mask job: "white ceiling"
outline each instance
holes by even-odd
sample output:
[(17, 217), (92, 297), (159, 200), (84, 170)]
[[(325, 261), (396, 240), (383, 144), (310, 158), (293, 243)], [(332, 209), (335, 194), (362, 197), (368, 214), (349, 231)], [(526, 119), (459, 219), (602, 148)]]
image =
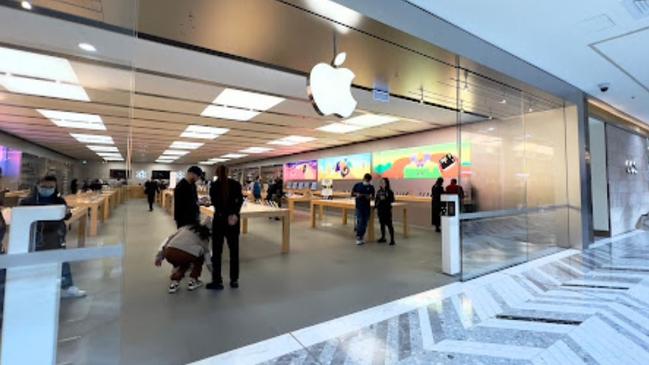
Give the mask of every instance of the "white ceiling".
[[(522, 59), (552, 74), (621, 110), (649, 124), (649, 68), (647, 64), (649, 57), (649, 17), (635, 19), (620, 0), (545, 0), (541, 1), (503, 0), (477, 1), (473, 0), (407, 0), (412, 3)], [(605, 93), (600, 92), (598, 84), (609, 81), (611, 89)]]

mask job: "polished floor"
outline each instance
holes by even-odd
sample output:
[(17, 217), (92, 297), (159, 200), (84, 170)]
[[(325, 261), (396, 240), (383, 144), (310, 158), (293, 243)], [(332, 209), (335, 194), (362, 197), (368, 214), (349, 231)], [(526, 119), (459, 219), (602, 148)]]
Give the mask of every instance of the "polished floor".
[(649, 232), (637, 232), (608, 242), (600, 242), (596, 248), (583, 252), (569, 250), (471, 281), (452, 284), (279, 336), (198, 362), (195, 365), (240, 364), (532, 364), (536, 365), (565, 364), (649, 364), (649, 251), (647, 247)]
[[(291, 254), (280, 255), (281, 223), (263, 218), (250, 220), (248, 234), (241, 238), (241, 288), (237, 290), (226, 289), (222, 293), (203, 290), (191, 292), (184, 289), (172, 296), (166, 292), (170, 267), (156, 268), (153, 264), (153, 257), (162, 240), (175, 230), (171, 216), (159, 209), (149, 214), (143, 201), (131, 201), (123, 208), (127, 223), (127, 240), (123, 270), (122, 311), (120, 320), (122, 364), (152, 365), (185, 364), (301, 328), (454, 282), (453, 278), (440, 274), (441, 264), (439, 236), (423, 229), (412, 229), (411, 237), (404, 239), (397, 228), (397, 246), (370, 243), (359, 248), (353, 244), (352, 225), (342, 226), (339, 217), (328, 216), (317, 229), (308, 228), (308, 215), (299, 212), (291, 227)], [(227, 264), (223, 274), (227, 281)]]

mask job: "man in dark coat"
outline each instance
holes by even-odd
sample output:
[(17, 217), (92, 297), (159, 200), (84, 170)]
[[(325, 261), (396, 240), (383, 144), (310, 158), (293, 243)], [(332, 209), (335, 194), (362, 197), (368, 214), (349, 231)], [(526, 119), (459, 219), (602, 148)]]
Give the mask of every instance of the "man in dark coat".
[(155, 198), (156, 194), (159, 193), (159, 188), (156, 182), (152, 180), (148, 180), (145, 182), (144, 189), (145, 193), (147, 196), (147, 198), (149, 206), (149, 211), (153, 211), (153, 205)]
[(195, 183), (200, 177), (202, 173), (202, 169), (197, 166), (191, 166), (187, 171), (186, 177), (179, 182), (177, 184), (174, 190), (174, 219), (176, 222), (178, 228), (200, 222), (199, 221), (199, 210), (197, 190)]

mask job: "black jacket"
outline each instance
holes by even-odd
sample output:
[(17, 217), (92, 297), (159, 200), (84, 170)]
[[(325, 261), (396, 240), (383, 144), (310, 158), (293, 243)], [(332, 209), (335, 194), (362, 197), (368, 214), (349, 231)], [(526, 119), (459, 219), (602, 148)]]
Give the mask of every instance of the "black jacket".
[(186, 179), (182, 179), (176, 186), (174, 190), (174, 219), (177, 223), (178, 226), (193, 224), (199, 221), (199, 211), (197, 190), (195, 184), (190, 184)]
[(144, 190), (146, 195), (151, 196), (155, 196), (156, 193), (159, 192), (159, 188), (157, 184), (153, 181), (147, 181), (146, 183), (145, 181)]
[(391, 212), (392, 208), (392, 203), (394, 203), (395, 199), (393, 191), (386, 189), (381, 188), (376, 192), (375, 203), (375, 208), (378, 210), (379, 214)]
[(224, 182), (227, 184), (227, 195), (223, 194), (224, 183), (223, 181), (217, 181), (212, 183), (210, 189), (210, 196), (211, 202), (214, 207), (214, 221), (217, 221), (217, 218), (225, 218), (233, 214), (239, 216), (243, 200), (242, 187), (240, 183), (232, 179), (228, 179)]
[(42, 199), (35, 188), (30, 196), (20, 201), (19, 205), (24, 206), (53, 205), (64, 205), (66, 208), (66, 214), (63, 220), (53, 221), (40, 221), (36, 223), (35, 228), (34, 242), (36, 251), (65, 248), (65, 244), (67, 229), (65, 220), (70, 218), (71, 213), (63, 197), (59, 195), (57, 190), (51, 199)]

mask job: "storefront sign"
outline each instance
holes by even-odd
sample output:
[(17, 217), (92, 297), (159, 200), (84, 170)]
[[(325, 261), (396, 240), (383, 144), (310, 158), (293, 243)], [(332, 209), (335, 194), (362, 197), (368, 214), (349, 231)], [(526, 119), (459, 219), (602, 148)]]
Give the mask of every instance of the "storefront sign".
[(356, 108), (357, 102), (351, 94), (351, 84), (355, 74), (349, 69), (340, 67), (344, 62), (346, 58), (346, 53), (342, 52), (337, 55), (334, 60), (333, 66), (325, 63), (319, 63), (313, 67), (309, 76), (307, 91), (317, 112), (325, 116), (334, 114), (342, 118), (349, 117)]

